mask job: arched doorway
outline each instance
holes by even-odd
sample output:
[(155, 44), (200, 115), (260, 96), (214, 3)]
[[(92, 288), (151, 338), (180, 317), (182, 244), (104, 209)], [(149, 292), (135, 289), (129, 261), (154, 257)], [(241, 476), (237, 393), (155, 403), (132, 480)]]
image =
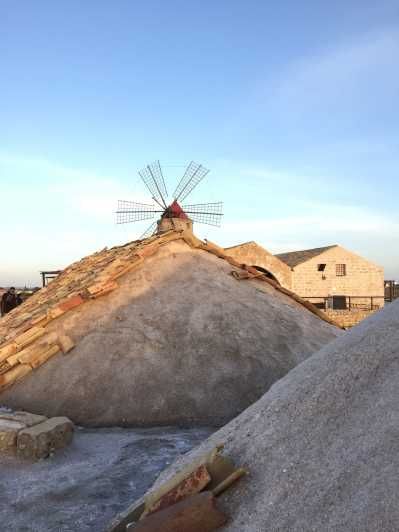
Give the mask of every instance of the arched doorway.
[(262, 267), (255, 265), (253, 265), (253, 267), (264, 274), (269, 278), (273, 280), (280, 285), (280, 283), (276, 277), (269, 271)]

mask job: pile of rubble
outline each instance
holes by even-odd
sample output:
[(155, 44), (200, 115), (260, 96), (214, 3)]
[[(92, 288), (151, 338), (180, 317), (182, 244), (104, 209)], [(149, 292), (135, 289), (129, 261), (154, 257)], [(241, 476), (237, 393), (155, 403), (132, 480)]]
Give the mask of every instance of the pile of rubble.
[(71, 421), (65, 417), (56, 417), (48, 419), (47, 417), (22, 411), (12, 411), (8, 409), (0, 409), (0, 453), (13, 453), (20, 457), (35, 460), (45, 458), (57, 450), (62, 448), (72, 442), (74, 427)]

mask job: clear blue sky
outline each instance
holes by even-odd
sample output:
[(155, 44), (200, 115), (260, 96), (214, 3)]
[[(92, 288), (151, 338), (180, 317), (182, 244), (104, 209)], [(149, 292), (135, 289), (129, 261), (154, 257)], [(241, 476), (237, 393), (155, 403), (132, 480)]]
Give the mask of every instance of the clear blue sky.
[[(136, 171), (156, 158), (168, 166), (183, 165), (193, 159), (209, 167), (212, 171), (191, 198), (193, 202), (224, 200), (226, 208), (222, 230), (196, 226), (196, 233), (226, 246), (253, 239), (275, 252), (339, 243), (386, 267), (386, 278), (399, 278), (399, 217), (398, 213), (399, 129), (399, 5), (398, 1), (250, 1), (227, 0), (101, 1), (24, 1), (0, 0), (0, 169), (1, 223), (0, 285), (38, 283), (38, 270), (62, 267), (99, 248), (134, 239), (144, 231), (147, 224), (116, 226), (113, 213), (117, 199), (146, 199)], [(167, 176), (174, 184), (183, 169), (168, 167)]]

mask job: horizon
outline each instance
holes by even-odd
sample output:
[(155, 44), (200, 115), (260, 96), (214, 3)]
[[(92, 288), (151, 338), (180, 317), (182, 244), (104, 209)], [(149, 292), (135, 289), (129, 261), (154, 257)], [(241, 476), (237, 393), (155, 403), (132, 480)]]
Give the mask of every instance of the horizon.
[(273, 6), (257, 1), (190, 4), (177, 0), (167, 4), (152, 0), (143, 5), (122, 0), (116, 7), (102, 1), (83, 5), (74, 0), (62, 5), (43, 0), (38, 4), (5, 2), (1, 8), (3, 97), (0, 106), (0, 192), (2, 200), (0, 286), (41, 286), (40, 270), (58, 270), (100, 249), (137, 239), (151, 222), (115, 225), (116, 200), (148, 201), (150, 197), (136, 171), (159, 158), (171, 191), (192, 159), (212, 170), (190, 197), (190, 203), (224, 201), (224, 214), (221, 229), (194, 224), (194, 233), (226, 247), (254, 240), (273, 254), (338, 244), (385, 268), (385, 279), (399, 279), (397, 186), (399, 161), (399, 112), (397, 102), (399, 87), (399, 6), (396, 2), (340, 1), (325, 6), (314, 0), (301, 5), (289, 0)]

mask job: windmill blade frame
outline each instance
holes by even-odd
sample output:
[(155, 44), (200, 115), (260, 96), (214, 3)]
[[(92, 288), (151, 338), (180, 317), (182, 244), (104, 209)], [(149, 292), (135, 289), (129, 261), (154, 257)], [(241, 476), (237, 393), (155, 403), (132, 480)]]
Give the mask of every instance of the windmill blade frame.
[(123, 200), (118, 200), (118, 208), (116, 212), (117, 218), (117, 224), (127, 223), (140, 221), (155, 218), (153, 217), (158, 213), (163, 211), (156, 209), (155, 205), (145, 204)]
[(217, 227), (220, 227), (223, 215), (222, 210), (223, 206), (223, 202), (218, 202), (214, 203), (197, 204), (187, 205), (182, 205), (182, 208), (185, 214), (192, 220), (196, 222)]
[(167, 191), (163, 175), (161, 166), (159, 160), (147, 166), (138, 172), (142, 180), (152, 195), (152, 197), (160, 206), (162, 205), (166, 210), (167, 206), (166, 201), (167, 195)]
[(174, 190), (173, 196), (176, 201), (184, 201), (184, 200), (204, 178), (210, 171), (204, 167), (200, 164), (191, 161), (187, 167), (183, 176), (177, 186), (175, 192)]
[(144, 232), (139, 238), (139, 240), (142, 240), (150, 237), (153, 236), (156, 230), (157, 226), (157, 222), (153, 222)]

